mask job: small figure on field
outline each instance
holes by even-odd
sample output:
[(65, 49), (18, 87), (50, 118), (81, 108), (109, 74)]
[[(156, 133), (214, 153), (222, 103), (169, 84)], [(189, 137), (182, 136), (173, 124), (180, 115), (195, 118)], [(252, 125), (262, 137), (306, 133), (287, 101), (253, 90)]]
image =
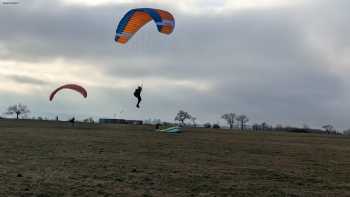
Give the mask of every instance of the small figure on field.
[(74, 127), (75, 121), (75, 117), (74, 117), (68, 121), (71, 123), (72, 123), (73, 128)]

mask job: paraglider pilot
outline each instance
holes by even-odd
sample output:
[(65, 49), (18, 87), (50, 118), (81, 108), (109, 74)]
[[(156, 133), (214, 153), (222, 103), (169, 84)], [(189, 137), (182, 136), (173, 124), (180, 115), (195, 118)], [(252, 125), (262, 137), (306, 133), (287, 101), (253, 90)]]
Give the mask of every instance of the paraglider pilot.
[(159, 130), (161, 125), (159, 124), (161, 123), (157, 123), (155, 126), (155, 129), (158, 130)]
[(136, 90), (135, 88), (134, 95), (138, 100), (138, 102), (136, 106), (137, 108), (141, 108), (140, 107), (139, 105), (142, 99), (141, 98), (142, 86), (138, 86), (138, 87)]

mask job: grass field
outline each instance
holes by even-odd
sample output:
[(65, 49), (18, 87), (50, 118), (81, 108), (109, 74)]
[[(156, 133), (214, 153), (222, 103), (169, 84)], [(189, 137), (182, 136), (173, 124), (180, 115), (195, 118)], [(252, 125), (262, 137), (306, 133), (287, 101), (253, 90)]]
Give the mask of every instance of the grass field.
[(325, 136), (314, 134), (232, 132), (225, 130), (189, 129), (180, 134), (170, 134), (153, 132), (153, 127), (143, 126), (109, 125), (92, 125), (82, 124), (75, 128), (66, 123), (0, 120), (0, 196), (38, 196), (42, 197), (73, 196), (216, 196), (350, 196), (350, 138), (338, 136)]

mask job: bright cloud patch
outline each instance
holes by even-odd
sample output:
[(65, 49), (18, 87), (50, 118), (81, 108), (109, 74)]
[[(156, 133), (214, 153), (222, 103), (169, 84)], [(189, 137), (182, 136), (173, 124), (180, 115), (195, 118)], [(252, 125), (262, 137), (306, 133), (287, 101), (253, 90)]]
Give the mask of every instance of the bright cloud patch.
[[(135, 79), (131, 78), (116, 76), (112, 77), (106, 75), (98, 69), (98, 66), (92, 65), (88, 65), (85, 63), (69, 63), (60, 59), (58, 59), (51, 62), (32, 63), (13, 61), (0, 61), (3, 70), (0, 75), (0, 79), (4, 82), (0, 86), (0, 90), (4, 91), (31, 94), (35, 90), (41, 90), (45, 89), (66, 83), (74, 83), (83, 84), (90, 87), (94, 87), (112, 89), (120, 89), (131, 90), (135, 85)], [(171, 87), (180, 87), (200, 92), (209, 91), (211, 90), (212, 85), (204, 81), (188, 80), (182, 80), (170, 79), (159, 77), (152, 77), (141, 80), (143, 83), (147, 84), (148, 89), (154, 89), (156, 90), (160, 88)]]
[(176, 8), (188, 13), (197, 14), (204, 13), (208, 14), (213, 13), (215, 14), (234, 10), (249, 9), (270, 8), (277, 7), (281, 7), (294, 5), (300, 3), (305, 3), (305, 0), (292, 0), (294, 1), (286, 0), (234, 0), (236, 1), (228, 0), (197, 0), (175, 1), (147, 0), (98, 0), (100, 1), (92, 0), (62, 0), (65, 4), (74, 5), (97, 6), (109, 4), (132, 4), (139, 7), (148, 6), (153, 4), (158, 5), (163, 5), (169, 7)]

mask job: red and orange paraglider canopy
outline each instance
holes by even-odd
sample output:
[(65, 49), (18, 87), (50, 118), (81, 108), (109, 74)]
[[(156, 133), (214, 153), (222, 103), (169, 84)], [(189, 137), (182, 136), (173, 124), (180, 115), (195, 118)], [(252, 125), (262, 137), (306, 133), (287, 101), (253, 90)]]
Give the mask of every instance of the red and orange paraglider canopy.
[(64, 89), (70, 89), (78, 92), (83, 96), (86, 98), (87, 96), (87, 92), (83, 87), (76, 84), (68, 84), (64, 85), (60, 87), (53, 91), (50, 95), (49, 100), (52, 101), (56, 94), (60, 91)]

